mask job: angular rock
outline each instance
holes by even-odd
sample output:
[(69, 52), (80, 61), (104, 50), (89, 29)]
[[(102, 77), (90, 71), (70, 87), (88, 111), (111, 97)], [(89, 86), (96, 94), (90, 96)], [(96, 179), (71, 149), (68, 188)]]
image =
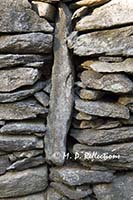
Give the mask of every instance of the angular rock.
[(133, 83), (128, 77), (123, 74), (109, 74), (103, 75), (90, 70), (86, 70), (81, 73), (81, 81), (89, 88), (95, 89), (98, 90), (109, 91), (115, 93), (128, 93), (132, 91), (133, 91)]
[(104, 94), (103, 92), (95, 90), (85, 89), (81, 89), (78, 93), (80, 94), (78, 94), (81, 99), (88, 100), (96, 100), (101, 98)]
[(79, 144), (74, 145), (73, 150), (74, 155), (76, 160), (82, 161), (83, 162), (81, 163), (87, 167), (97, 164), (97, 165), (106, 167), (112, 170), (122, 170), (133, 169), (133, 143), (125, 143), (121, 144), (117, 144), (104, 146), (90, 146)]
[(9, 92), (14, 90), (20, 87), (28, 85), (32, 85), (37, 81), (39, 77), (39, 73), (37, 69), (29, 68), (15, 68), (17, 69), (4, 70), (0, 70), (0, 92)]
[(125, 107), (125, 106), (117, 104), (117, 103), (104, 102), (98, 101), (84, 101), (80, 99), (76, 99), (75, 102), (75, 109), (79, 111), (84, 112), (84, 113), (96, 116), (107, 117), (118, 118), (129, 119), (130, 115), (129, 117), (129, 112), (128, 108)]
[(88, 120), (89, 121), (93, 119), (94, 118), (90, 115), (83, 112), (79, 112), (76, 114), (75, 112), (73, 117), (78, 120)]
[(53, 181), (57, 182), (61, 182), (70, 186), (76, 186), (84, 184), (88, 184), (105, 183), (103, 182), (107, 183), (111, 182), (114, 176), (113, 175), (111, 172), (93, 171), (86, 168), (81, 167), (77, 166), (73, 167), (69, 166), (71, 167), (53, 168), (51, 170), (50, 177)]
[(40, 17), (43, 17), (49, 21), (53, 21), (55, 20), (56, 10), (54, 6), (48, 3), (37, 1), (32, 1), (33, 7), (34, 10), (38, 13)]
[(8, 93), (2, 92), (0, 94), (0, 101), (1, 103), (12, 102), (18, 101), (26, 98), (33, 95), (35, 93), (39, 91), (45, 87), (46, 86), (46, 82), (39, 81), (32, 86), (28, 86), (24, 89), (20, 89), (16, 91)]
[(39, 105), (36, 101), (32, 100), (33, 101), (29, 100), (24, 100), (26, 101), (21, 101), (13, 103), (10, 103), (0, 104), (0, 120), (19, 120), (31, 118), (35, 118), (38, 114), (44, 114), (48, 112), (48, 110)]
[(7, 155), (2, 155), (4, 156), (0, 156), (0, 175), (3, 175), (6, 171), (6, 170), (10, 165), (11, 164)]
[(71, 16), (70, 12), (64, 3), (60, 3), (59, 8), (59, 14), (58, 18), (56, 22), (55, 36), (54, 45), (54, 64), (52, 74), (52, 88), (50, 98), (50, 111), (48, 117), (48, 133), (45, 138), (45, 147), (46, 159), (53, 163), (58, 165), (62, 165), (64, 162), (64, 155), (66, 151), (66, 141), (67, 135), (70, 125), (70, 121), (73, 104), (73, 96), (72, 92), (73, 84), (72, 65), (71, 60), (68, 49), (66, 45), (67, 34), (68, 34)]
[(51, 79), (50, 79), (46, 81), (46, 85), (43, 90), (45, 92), (49, 94), (50, 94), (52, 86)]
[(44, 123), (45, 122), (40, 121), (30, 120), (31, 121), (27, 120), (29, 121), (22, 121), (14, 122), (16, 121), (12, 122), (6, 123), (6, 125), (5, 125), (0, 129), (0, 133), (3, 134), (19, 134), (17, 135), (26, 134), (42, 133), (46, 132), (46, 127)]
[(19, 160), (10, 165), (6, 168), (8, 172), (9, 171), (12, 170), (19, 171), (35, 167), (42, 165), (45, 163), (45, 160), (43, 156), (36, 156), (38, 157), (29, 158), (25, 158), (21, 160)]
[(41, 53), (43, 54), (50, 53), (52, 50), (52, 45), (53, 37), (51, 34), (37, 33), (26, 33), (28, 34), (10, 35), (0, 36), (0, 53), (5, 54), (5, 53), (14, 54), (37, 54)]
[(88, 10), (88, 7), (86, 6), (84, 6), (80, 8), (75, 11), (72, 16), (72, 20), (83, 16), (86, 14), (87, 14)]
[[(63, 197), (61, 194), (56, 191), (51, 187), (49, 187), (46, 193), (46, 195), (45, 195), (47, 200), (70, 200), (66, 197)], [(44, 200), (44, 199), (43, 198), (43, 200)]]
[(2, 198), (15, 197), (19, 197), (34, 193), (40, 192), (44, 190), (47, 187), (48, 177), (47, 167), (45, 166), (41, 167), (39, 167), (34, 169), (30, 169), (19, 172), (9, 172), (4, 175), (5, 176), (0, 176), (0, 197)]
[(21, 66), (28, 67), (35, 67), (40, 68), (40, 65), (46, 66), (51, 64), (52, 59), (52, 55), (39, 55), (29, 54), (25, 55), (21, 54), (0, 54), (0, 69), (3, 68), (14, 67), (19, 66), (23, 67)]
[(39, 18), (39, 17), (31, 8), (31, 4), (27, 1), (29, 0), (16, 1), (18, 0), (9, 0), (11, 1), (5, 0), (1, 0), (0, 15), (0, 26), (1, 28), (0, 32), (8, 33), (11, 32), (40, 32), (53, 32), (53, 28), (47, 21), (47, 20)]
[(78, 31), (82, 31), (107, 28), (117, 26), (119, 25), (120, 26), (133, 23), (133, 15), (132, 17), (133, 8), (131, 0), (122, 0), (124, 1), (118, 0), (113, 0), (108, 3), (104, 5), (99, 8), (96, 8), (91, 15), (86, 16), (79, 21), (76, 25), (76, 30)]
[(132, 114), (128, 120), (123, 120), (125, 119), (121, 120), (122, 124), (127, 125), (133, 125), (133, 116)]
[(93, 7), (94, 6), (98, 6), (109, 1), (110, 0), (79, 0), (81, 1), (76, 1), (76, 2), (70, 5), (70, 7), (74, 9), (82, 6)]
[(77, 187), (75, 191), (75, 188), (70, 188), (67, 186), (61, 183), (56, 183), (52, 182), (50, 185), (56, 190), (58, 191), (63, 195), (69, 198), (70, 199), (75, 200), (83, 198), (89, 195), (90, 193), (91, 195), (91, 190), (89, 188), (87, 189), (83, 187), (82, 188), (78, 187), (80, 188)]
[(37, 137), (33, 136), (12, 136), (12, 135), (10, 136), (0, 135), (0, 151), (10, 152), (17, 151), (31, 150), (38, 149), (42, 149), (43, 147), (43, 143), (42, 139), (38, 139)]
[(83, 144), (92, 145), (96, 145), (118, 143), (122, 142), (131, 141), (133, 138), (133, 127), (120, 127), (122, 128), (118, 128), (107, 130), (100, 130), (90, 129), (80, 130), (72, 129), (70, 133), (70, 135), (76, 139), (78, 141)]
[(104, 62), (123, 62), (124, 60), (125, 59), (121, 57), (117, 57), (115, 56), (116, 57), (106, 56), (100, 56), (99, 59), (99, 61)]
[(94, 193), (95, 193), (98, 200), (104, 200), (106, 199), (111, 200), (115, 199), (120, 200), (126, 200), (133, 199), (133, 189), (132, 191), (133, 185), (133, 174), (132, 172), (128, 172), (123, 175), (121, 175), (121, 174), (114, 179), (112, 183), (108, 184), (103, 184), (94, 186)]
[(133, 104), (133, 95), (128, 95), (130, 96), (125, 96), (119, 97), (118, 102), (119, 103), (123, 105)]
[(83, 34), (73, 39), (71, 35), (70, 36), (68, 39), (68, 47), (74, 50), (74, 54), (81, 56), (100, 55), (109, 55), (114, 56), (112, 55), (123, 56), (133, 56), (132, 46), (133, 44), (132, 33), (133, 35), (133, 29), (132, 25), (127, 27), (117, 29), (100, 31), (95, 32), (91, 33)]
[(81, 66), (84, 68), (90, 68), (95, 71), (97, 72), (108, 73), (120, 72), (133, 73), (133, 66), (132, 68), (133, 62), (133, 58), (129, 58), (124, 61), (122, 62), (109, 63), (107, 62), (93, 61), (95, 62), (91, 61), (85, 61), (84, 64), (83, 62)]
[[(42, 193), (37, 193), (39, 194), (28, 195), (24, 197), (12, 198), (6, 198), (6, 200), (46, 200), (44, 198), (44, 194)], [(4, 199), (3, 198), (3, 200), (4, 200)], [(65, 199), (64, 198), (64, 200), (65, 200)]]
[(38, 92), (34, 94), (35, 98), (45, 107), (47, 107), (49, 105), (49, 101), (50, 99), (48, 95), (42, 91), (40, 92)]

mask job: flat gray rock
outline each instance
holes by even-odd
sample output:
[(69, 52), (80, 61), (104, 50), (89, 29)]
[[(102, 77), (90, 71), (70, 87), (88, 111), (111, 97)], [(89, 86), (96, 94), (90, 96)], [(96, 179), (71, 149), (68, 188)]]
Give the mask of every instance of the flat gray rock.
[(0, 25), (1, 29), (0, 32), (6, 33), (13, 32), (40, 32), (53, 32), (53, 27), (44, 19), (42, 19), (32, 10), (31, 5), (28, 1), (29, 0), (24, 0), (20, 1), (16, 0), (1, 0), (0, 15)]
[(0, 135), (0, 151), (10, 152), (17, 151), (22, 151), (38, 149), (42, 149), (43, 147), (43, 140), (38, 138), (35, 136), (15, 136), (11, 135), (10, 137), (10, 135), (6, 136), (4, 135)]
[(105, 183), (111, 182), (113, 178), (113, 174), (111, 172), (105, 171), (107, 172), (97, 171), (89, 170), (89, 169), (81, 167), (77, 165), (78, 166), (72, 166), (68, 167), (66, 166), (58, 168), (51, 168), (50, 173), (50, 179), (56, 182), (61, 182), (70, 186), (76, 186), (86, 184), (91, 184), (102, 183), (107, 182)]
[(68, 47), (72, 49), (73, 49), (74, 54), (81, 56), (100, 55), (107, 55), (114, 56), (112, 55), (123, 56), (133, 56), (133, 40), (132, 36), (133, 32), (133, 26), (129, 26), (127, 27), (116, 29), (110, 30), (98, 31), (91, 33), (83, 34), (79, 36), (76, 39), (76, 35), (74, 38), (70, 35), (68, 38)]
[(114, 199), (121, 200), (132, 200), (133, 198), (133, 181), (133, 174), (132, 172), (128, 172), (123, 175), (120, 175), (115, 178), (111, 184), (103, 184), (94, 186), (94, 193), (95, 193), (98, 200), (107, 200), (105, 199), (112, 200), (116, 200)]
[(84, 101), (80, 99), (76, 98), (75, 103), (75, 109), (77, 110), (91, 115), (105, 117), (103, 116), (107, 117), (118, 118), (128, 119), (130, 117), (128, 108), (124, 106), (117, 103), (104, 102), (98, 101)]
[(14, 122), (16, 121), (7, 123), (0, 129), (0, 133), (3, 134), (19, 134), (17, 135), (26, 134), (42, 133), (44, 133), (46, 131), (46, 127), (44, 123), (45, 122), (34, 120), (32, 120), (28, 121), (22, 121)]
[(10, 103), (0, 104), (0, 120), (19, 120), (31, 118), (35, 118), (37, 115), (38, 114), (44, 114), (48, 112), (48, 110), (43, 108), (43, 107), (39, 105), (36, 101), (26, 100), (25, 101), (21, 101), (13, 103)]
[(38, 92), (34, 94), (35, 97), (40, 103), (41, 104), (45, 107), (46, 107), (50, 104), (49, 103), (50, 98), (49, 97), (45, 92), (41, 91), (42, 92)]
[(14, 54), (37, 54), (41, 53), (44, 54), (52, 52), (52, 47), (53, 37), (51, 34), (39, 33), (26, 33), (28, 34), (10, 35), (0, 36), (0, 53), (5, 54), (5, 53)]
[(66, 197), (65, 197), (53, 188), (52, 187), (48, 187), (47, 192), (46, 190), (45, 196), (46, 200), (70, 200)]
[[(7, 172), (4, 176), (0, 176), (0, 197), (2, 198), (15, 197), (19, 197), (24, 196), (30, 194), (39, 192), (44, 191), (47, 186), (48, 182), (48, 177), (47, 167), (45, 166), (41, 167), (26, 170), (19, 172)], [(30, 179), (30, 183), (29, 181)]]
[(108, 144), (115, 143), (130, 141), (133, 139), (133, 127), (121, 127), (123, 128), (118, 128), (107, 130), (98, 130), (90, 129), (80, 130), (72, 129), (70, 133), (71, 136), (73, 137), (78, 141), (83, 144), (92, 145)]
[(71, 19), (71, 14), (65, 4), (61, 3), (60, 2), (59, 9), (59, 14), (58, 18), (56, 22), (55, 34), (54, 47), (54, 62), (52, 74), (52, 88), (50, 98), (50, 109), (48, 117), (48, 131), (45, 137), (45, 147), (46, 159), (53, 163), (58, 165), (62, 165), (63, 164), (65, 159), (64, 155), (66, 151), (66, 141), (67, 135), (70, 125), (70, 121), (73, 104), (73, 96), (72, 92), (73, 84), (72, 65), (71, 60), (68, 49), (66, 43), (68, 31)]
[(95, 9), (92, 13), (93, 14), (83, 17), (76, 25), (76, 30), (81, 31), (91, 30), (98, 29), (103, 29), (116, 26), (120, 26), (133, 23), (133, 14), (132, 16), (133, 8), (132, 1), (130, 0), (122, 0), (124, 1), (118, 0), (111, 0), (110, 2), (100, 7)]
[(37, 69), (29, 68), (20, 68), (22, 67), (8, 70), (0, 70), (0, 92), (10, 92), (20, 87), (28, 85), (32, 85), (38, 80), (40, 75), (39, 76), (39, 71)]
[[(44, 194), (42, 193), (39, 193), (31, 195), (26, 195), (25, 197), (11, 198), (6, 198), (6, 200), (47, 200), (45, 199), (44, 198)], [(3, 198), (2, 200), (4, 200)], [(53, 200), (53, 199), (52, 198), (52, 200)], [(55, 200), (55, 199), (54, 198), (54, 200)], [(65, 200), (65, 199), (64, 198), (64, 200)]]
[(0, 176), (6, 173), (6, 170), (10, 165), (11, 164), (9, 160), (8, 155), (4, 155), (2, 156), (1, 154), (0, 159)]

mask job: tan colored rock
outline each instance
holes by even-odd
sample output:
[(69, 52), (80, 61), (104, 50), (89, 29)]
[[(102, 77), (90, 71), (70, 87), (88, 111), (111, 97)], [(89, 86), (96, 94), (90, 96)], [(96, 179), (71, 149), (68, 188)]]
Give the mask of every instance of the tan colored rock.
[(84, 6), (80, 8), (75, 11), (72, 16), (72, 20), (83, 16), (83, 15), (87, 14), (88, 10), (88, 7), (86, 6)]
[(109, 1), (111, 0), (82, 0), (80, 1), (76, 1), (75, 3), (71, 4), (71, 6), (69, 7), (73, 8), (77, 8), (82, 6), (86, 6), (91, 7), (100, 5)]
[(6, 70), (0, 70), (0, 92), (9, 92), (14, 90), (20, 87), (28, 85), (32, 85), (38, 80), (39, 76), (39, 74), (38, 69), (28, 68), (20, 68), (22, 67), (14, 69)]
[(123, 105), (133, 104), (133, 95), (131, 96), (125, 96), (119, 97), (118, 102), (119, 103)]
[(93, 11), (92, 15), (89, 15), (82, 18), (76, 25), (76, 30), (79, 31), (84, 31), (94, 29), (100, 29), (107, 28), (115, 26), (129, 24), (133, 23), (133, 7), (132, 0), (111, 0), (110, 2), (104, 5), (99, 8), (97, 8)]
[(94, 90), (85, 89), (81, 89), (79, 92), (79, 95), (81, 99), (88, 100), (96, 100), (101, 98), (104, 94), (103, 92)]
[(79, 112), (74, 114), (74, 118), (78, 120), (87, 120), (89, 121), (94, 118), (90, 115), (83, 112)]

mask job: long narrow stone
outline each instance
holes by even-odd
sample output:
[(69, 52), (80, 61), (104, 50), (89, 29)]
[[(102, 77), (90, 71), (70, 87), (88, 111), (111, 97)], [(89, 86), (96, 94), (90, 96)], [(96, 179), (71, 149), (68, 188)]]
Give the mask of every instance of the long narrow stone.
[(68, 50), (66, 44), (67, 35), (69, 31), (69, 25), (71, 17), (71, 14), (65, 5), (66, 4), (60, 3), (59, 10), (59, 15), (56, 22), (55, 36), (54, 47), (54, 54), (55, 52), (54, 59), (54, 63), (52, 75), (52, 89), (50, 99), (50, 110), (48, 118), (48, 132), (45, 138), (45, 145), (46, 159), (51, 162), (58, 165), (62, 165), (64, 162), (64, 155), (66, 151), (66, 139), (68, 130), (69, 130), (71, 114), (73, 103), (73, 97), (72, 90), (73, 84), (72, 65)]

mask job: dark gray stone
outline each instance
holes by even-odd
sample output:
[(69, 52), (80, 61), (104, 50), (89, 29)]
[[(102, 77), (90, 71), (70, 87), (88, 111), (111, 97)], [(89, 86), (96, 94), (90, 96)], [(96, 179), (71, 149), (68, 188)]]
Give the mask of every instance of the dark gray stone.
[(34, 94), (35, 98), (45, 107), (47, 107), (49, 105), (49, 101), (50, 99), (48, 95), (42, 91), (40, 92), (38, 92)]
[(8, 155), (2, 155), (4, 156), (0, 156), (0, 175), (1, 175), (5, 174), (6, 170), (10, 165), (11, 164), (9, 160)]

